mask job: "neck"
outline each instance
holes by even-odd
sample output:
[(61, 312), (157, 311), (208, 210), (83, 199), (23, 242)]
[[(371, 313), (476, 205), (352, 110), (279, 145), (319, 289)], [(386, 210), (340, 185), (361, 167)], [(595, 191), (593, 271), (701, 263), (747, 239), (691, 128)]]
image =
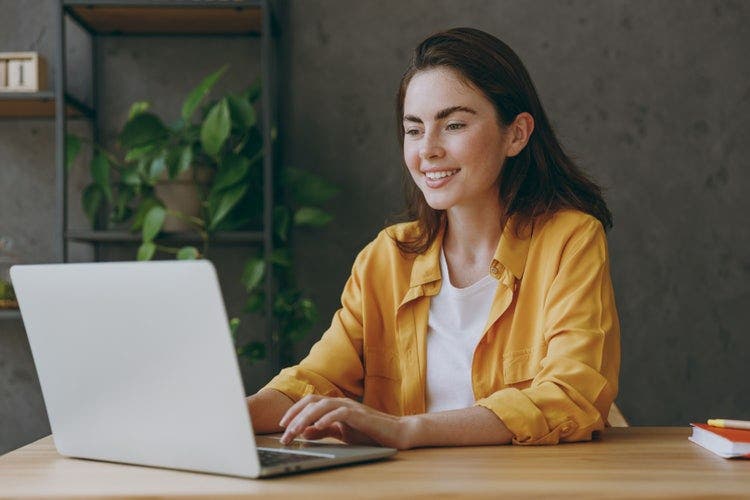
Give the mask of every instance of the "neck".
[(453, 256), (464, 262), (486, 264), (490, 262), (499, 242), (502, 232), (500, 221), (503, 212), (498, 201), (492, 203), (485, 203), (469, 206), (453, 207), (447, 210), (447, 225), (443, 243), (444, 252)]

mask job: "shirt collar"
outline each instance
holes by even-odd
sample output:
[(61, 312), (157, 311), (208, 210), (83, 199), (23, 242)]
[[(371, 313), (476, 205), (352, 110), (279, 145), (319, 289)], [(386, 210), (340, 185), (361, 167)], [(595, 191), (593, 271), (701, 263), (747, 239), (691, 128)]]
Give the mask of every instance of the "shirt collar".
[[(514, 231), (516, 217), (511, 217), (502, 234), (494, 255), (490, 268), (500, 265), (510, 271), (519, 281), (523, 275), (531, 238), (531, 229), (524, 229), (518, 237)], [(445, 230), (444, 223), (431, 246), (424, 253), (416, 255), (410, 278), (410, 287), (416, 287), (440, 280), (441, 278), (439, 258)]]

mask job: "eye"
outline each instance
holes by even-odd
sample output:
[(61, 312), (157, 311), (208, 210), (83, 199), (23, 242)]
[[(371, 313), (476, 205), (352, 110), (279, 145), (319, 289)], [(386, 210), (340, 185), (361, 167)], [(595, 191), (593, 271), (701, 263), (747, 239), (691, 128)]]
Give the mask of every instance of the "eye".
[(420, 130), (418, 129), (412, 128), (414, 129), (409, 129), (405, 130), (405, 135), (409, 135), (414, 136), (418, 135), (420, 132)]
[(446, 126), (446, 128), (449, 130), (457, 130), (465, 127), (465, 124), (461, 123), (451, 123)]

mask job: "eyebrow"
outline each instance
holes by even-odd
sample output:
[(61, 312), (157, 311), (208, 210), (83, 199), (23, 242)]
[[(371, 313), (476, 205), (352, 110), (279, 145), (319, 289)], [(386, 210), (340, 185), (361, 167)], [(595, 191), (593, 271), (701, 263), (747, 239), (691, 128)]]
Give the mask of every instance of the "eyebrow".
[[(439, 111), (435, 116), (435, 121), (440, 120), (446, 118), (455, 112), (461, 111), (473, 114), (477, 114), (475, 110), (471, 108), (464, 106), (455, 106), (446, 108)], [(419, 117), (412, 115), (405, 115), (402, 121), (406, 121), (420, 123), (424, 123)]]

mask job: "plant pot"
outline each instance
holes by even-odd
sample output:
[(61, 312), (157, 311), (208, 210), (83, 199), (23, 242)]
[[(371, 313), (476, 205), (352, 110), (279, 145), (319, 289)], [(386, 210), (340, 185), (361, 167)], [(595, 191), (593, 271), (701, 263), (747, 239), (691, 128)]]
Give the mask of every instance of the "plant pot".
[(4, 299), (0, 299), (0, 310), (11, 309), (18, 309), (18, 303), (16, 300)]
[[(208, 190), (213, 177), (213, 170), (206, 168), (199, 168), (196, 178), (197, 182), (193, 179), (192, 171), (187, 170), (171, 181), (164, 175), (154, 188), (156, 196), (164, 203), (167, 209), (177, 211), (185, 215), (200, 218), (202, 217), (201, 202), (199, 195), (199, 190)], [(169, 232), (194, 231), (197, 227), (182, 219), (169, 215), (165, 219), (162, 231)]]
[[(155, 193), (158, 198), (163, 201), (167, 209), (177, 211), (189, 216), (200, 217), (201, 213), (201, 205), (196, 186), (191, 182), (168, 181), (170, 182), (157, 183), (155, 187)], [(162, 229), (167, 232), (173, 232), (193, 230), (195, 226), (182, 219), (169, 215), (166, 218)]]

